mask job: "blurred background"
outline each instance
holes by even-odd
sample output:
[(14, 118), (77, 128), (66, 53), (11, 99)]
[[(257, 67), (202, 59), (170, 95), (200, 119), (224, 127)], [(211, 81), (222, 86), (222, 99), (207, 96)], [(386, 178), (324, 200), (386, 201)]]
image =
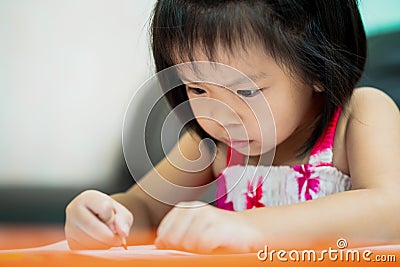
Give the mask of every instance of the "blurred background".
[(124, 0), (0, 0), (0, 222), (62, 223), (64, 219), (64, 208), (71, 199), (84, 189), (92, 188), (111, 193), (127, 189), (133, 182), (126, 168), (122, 153), (121, 143), (122, 125), (125, 111), (135, 90), (153, 73), (148, 38), (148, 22), (154, 1)]
[[(148, 22), (154, 1), (124, 0), (0, 0), (0, 224), (28, 224), (41, 223), (62, 225), (65, 219), (64, 208), (72, 198), (85, 189), (97, 189), (109, 194), (127, 189), (134, 183), (127, 169), (123, 158), (121, 142), (122, 125), (125, 111), (134, 92), (154, 72), (148, 41)], [(360, 8), (368, 35), (369, 55), (366, 72), (360, 84), (379, 87), (393, 97), (399, 106), (400, 99), (400, 0), (360, 0)]]

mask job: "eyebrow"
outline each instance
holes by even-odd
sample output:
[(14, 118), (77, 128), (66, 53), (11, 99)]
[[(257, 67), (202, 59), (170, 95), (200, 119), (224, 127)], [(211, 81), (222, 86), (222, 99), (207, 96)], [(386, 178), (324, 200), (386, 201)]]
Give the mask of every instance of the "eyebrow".
[(231, 87), (238, 84), (244, 84), (241, 82), (245, 82), (245, 83), (250, 81), (254, 82), (267, 77), (271, 76), (271, 75), (264, 72), (260, 72), (260, 73), (249, 75), (243, 74), (249, 78), (247, 79), (242, 77), (236, 80), (230, 82), (227, 86), (227, 87)]
[[(260, 72), (258, 73), (249, 75), (243, 74), (248, 77), (247, 78), (243, 77), (241, 77), (235, 80), (229, 82), (229, 84), (225, 85), (225, 86), (229, 88), (239, 84), (247, 84), (251, 81), (253, 82), (272, 76), (269, 74), (264, 72)], [(200, 84), (207, 84), (207, 82), (200, 82), (190, 81), (186, 81), (187, 83)]]

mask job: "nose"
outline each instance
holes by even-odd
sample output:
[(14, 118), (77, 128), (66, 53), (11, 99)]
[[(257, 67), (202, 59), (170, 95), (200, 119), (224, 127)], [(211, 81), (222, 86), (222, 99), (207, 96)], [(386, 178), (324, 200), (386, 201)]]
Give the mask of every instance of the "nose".
[(223, 103), (222, 107), (213, 107), (210, 112), (210, 116), (214, 122), (218, 124), (223, 131), (225, 136), (230, 139), (243, 139), (247, 138), (248, 134), (243, 121), (241, 114), (231, 107)]
[(225, 96), (221, 99), (217, 98), (213, 98), (212, 104), (210, 106), (210, 117), (217, 122), (223, 126), (228, 128), (233, 127), (241, 126), (243, 124), (243, 120), (242, 116), (243, 108), (239, 102), (239, 99), (235, 99), (234, 100), (235, 96)]
[(225, 127), (232, 127), (241, 125), (241, 119), (239, 115), (235, 111), (235, 110), (229, 108), (229, 107), (223, 106), (225, 107), (212, 107), (210, 110), (210, 117), (218, 123)]

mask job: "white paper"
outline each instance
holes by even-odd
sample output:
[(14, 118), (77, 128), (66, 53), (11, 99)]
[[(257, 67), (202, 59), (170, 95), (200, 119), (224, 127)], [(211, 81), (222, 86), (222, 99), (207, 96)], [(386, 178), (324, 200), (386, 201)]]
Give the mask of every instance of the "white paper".
[(103, 258), (118, 259), (145, 258), (157, 256), (164, 256), (162, 257), (171, 256), (192, 256), (197, 254), (176, 250), (161, 250), (152, 245), (128, 246), (128, 251), (121, 247), (114, 247), (107, 250), (70, 250), (66, 240), (61, 241), (44, 246), (39, 247), (22, 249), (4, 250), (0, 250), (0, 254), (9, 253), (18, 253), (41, 252), (49, 252), (53, 251), (58, 252), (66, 252), (79, 254)]

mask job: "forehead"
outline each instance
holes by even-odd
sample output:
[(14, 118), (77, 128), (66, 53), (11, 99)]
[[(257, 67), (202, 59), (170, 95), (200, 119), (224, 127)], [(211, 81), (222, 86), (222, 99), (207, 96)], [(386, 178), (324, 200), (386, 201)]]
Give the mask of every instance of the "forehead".
[(215, 54), (214, 58), (210, 62), (210, 58), (202, 53), (196, 53), (195, 56), (194, 61), (189, 62), (189, 60), (176, 65), (175, 66), (181, 79), (185, 83), (213, 83), (228, 87), (229, 87), (241, 84), (251, 85), (253, 82), (271, 77), (275, 73), (280, 70), (275, 61), (262, 50), (254, 48), (249, 49), (239, 49), (232, 53), (228, 53), (223, 49), (218, 49)]

